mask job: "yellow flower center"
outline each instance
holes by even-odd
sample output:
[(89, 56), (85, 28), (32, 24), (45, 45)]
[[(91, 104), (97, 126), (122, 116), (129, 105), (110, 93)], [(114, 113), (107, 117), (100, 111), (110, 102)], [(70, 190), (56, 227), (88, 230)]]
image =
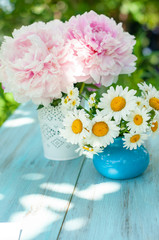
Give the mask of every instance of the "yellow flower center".
[(93, 125), (92, 130), (93, 134), (98, 137), (102, 137), (106, 135), (108, 133), (109, 129), (108, 125), (104, 122), (100, 121), (102, 122), (97, 122)]
[(91, 148), (83, 146), (83, 148), (84, 150), (93, 152), (94, 150)]
[(70, 96), (74, 95), (73, 94), (73, 91), (71, 89), (70, 91)]
[(68, 102), (67, 98), (65, 98), (64, 101), (65, 104), (69, 103)]
[(111, 102), (111, 109), (116, 112), (119, 111), (120, 111), (125, 107), (126, 103), (126, 101), (123, 97), (119, 96), (117, 97), (115, 97)]
[(72, 103), (73, 106), (77, 105), (76, 104), (76, 100), (73, 100)]
[(156, 110), (159, 110), (159, 99), (155, 97), (151, 98), (149, 101), (149, 105)]
[(136, 125), (141, 125), (143, 123), (143, 119), (141, 115), (137, 114), (137, 116), (136, 114), (133, 120)]
[(73, 133), (77, 134), (81, 133), (83, 129), (83, 125), (80, 119), (77, 119), (73, 121), (72, 125), (72, 129)]
[(152, 125), (151, 129), (154, 133), (155, 131), (156, 133), (156, 131), (158, 128), (158, 122), (156, 121), (152, 123), (153, 127)]
[(131, 144), (132, 143), (135, 143), (140, 139), (140, 135), (139, 134), (135, 134), (137, 135), (133, 135), (130, 139)]

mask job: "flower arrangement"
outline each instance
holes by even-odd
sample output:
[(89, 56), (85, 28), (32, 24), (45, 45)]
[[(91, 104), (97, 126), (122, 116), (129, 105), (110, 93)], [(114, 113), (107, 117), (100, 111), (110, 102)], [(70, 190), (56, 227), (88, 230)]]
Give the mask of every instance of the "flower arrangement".
[[(65, 116), (64, 123), (65, 128), (61, 130), (61, 135), (69, 142), (79, 144), (79, 148), (80, 154), (86, 154), (89, 156), (101, 152), (103, 148), (114, 142), (114, 139), (121, 135), (123, 142), (123, 147), (131, 150), (141, 146), (150, 134), (154, 134), (159, 133), (159, 92), (150, 84), (142, 83), (138, 85), (141, 92), (141, 96), (136, 96), (136, 90), (129, 90), (127, 86), (124, 90), (122, 86), (117, 85), (115, 89), (112, 85), (107, 92), (102, 94), (102, 97), (99, 97), (98, 92), (90, 95), (89, 99), (85, 99), (85, 107), (82, 107), (79, 103), (79, 98), (77, 89), (72, 89), (62, 102), (62, 107), (67, 111), (67, 115)], [(76, 102), (73, 106), (69, 107), (73, 100)], [(72, 98), (73, 94), (76, 98)]]
[(135, 62), (136, 58), (132, 53), (135, 42), (134, 37), (123, 30), (121, 23), (117, 24), (114, 20), (103, 15), (99, 15), (92, 11), (80, 15), (74, 16), (68, 21), (64, 23), (58, 20), (54, 20), (47, 23), (37, 22), (31, 25), (22, 27), (18, 30), (13, 31), (12, 37), (5, 37), (0, 50), (0, 81), (2, 84), (5, 92), (12, 92), (16, 101), (21, 103), (31, 100), (38, 105), (46, 106), (50, 104), (54, 105), (60, 102), (62, 98), (67, 91), (67, 88), (71, 88), (75, 85), (82, 92), (83, 87), (82, 83), (93, 84), (101, 84), (107, 86), (115, 82), (120, 74), (131, 74), (135, 69)]
[[(54, 160), (60, 159), (65, 160), (76, 158), (78, 154), (74, 154), (77, 146), (71, 144), (79, 144), (77, 151), (81, 154), (87, 154), (88, 156), (102, 152), (104, 148), (114, 142), (114, 139), (120, 136), (123, 140), (123, 147), (131, 150), (141, 146), (150, 133), (155, 134), (159, 132), (159, 92), (153, 87), (144, 83), (138, 85), (142, 96), (138, 96), (136, 91), (127, 87), (118, 86), (114, 87), (109, 85), (117, 82), (119, 74), (130, 74), (135, 71), (135, 62), (137, 58), (133, 53), (133, 48), (136, 42), (133, 36), (123, 30), (121, 23), (117, 24), (114, 20), (103, 15), (99, 15), (92, 10), (83, 14), (71, 17), (69, 21), (63, 22), (59, 20), (54, 20), (47, 23), (41, 22), (37, 22), (27, 26), (23, 26), (18, 30), (14, 30), (11, 37), (5, 37), (0, 50), (0, 80), (5, 92), (12, 92), (16, 101), (21, 102), (31, 101), (38, 105), (39, 120), (42, 134), (45, 157)], [(95, 91), (103, 86), (110, 88), (100, 96), (100, 91)], [(69, 145), (63, 138), (72, 143)]]

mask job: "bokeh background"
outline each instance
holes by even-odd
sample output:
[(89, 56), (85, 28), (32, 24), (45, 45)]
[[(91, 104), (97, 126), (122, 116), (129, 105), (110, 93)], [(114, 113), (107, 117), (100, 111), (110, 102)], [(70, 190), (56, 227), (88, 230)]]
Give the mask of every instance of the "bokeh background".
[[(128, 86), (131, 88), (137, 88), (137, 83), (143, 81), (143, 80), (154, 85), (159, 89), (159, 4), (158, 0), (118, 0), (64, 0), (60, 1), (48, 0), (0, 0), (0, 45), (3, 40), (3, 36), (6, 35), (11, 36), (13, 30), (22, 26), (30, 24), (36, 21), (42, 21), (46, 22), (56, 18), (64, 21), (69, 19), (73, 15), (81, 14), (87, 11), (93, 10), (100, 14), (104, 14), (109, 17), (113, 17), (117, 22), (122, 22), (124, 29), (135, 36), (137, 41), (134, 51), (135, 55), (138, 57), (137, 64), (137, 69), (130, 77), (125, 75), (120, 76), (118, 83), (124, 86)], [(1, 86), (0, 87), (0, 126), (13, 112), (19, 104), (14, 101), (13, 95), (9, 93), (5, 94)]]

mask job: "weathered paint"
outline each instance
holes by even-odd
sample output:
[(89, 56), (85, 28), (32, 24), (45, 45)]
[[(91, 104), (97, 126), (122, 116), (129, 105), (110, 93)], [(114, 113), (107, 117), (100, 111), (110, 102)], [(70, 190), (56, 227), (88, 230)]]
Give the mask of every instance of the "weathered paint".
[[(87, 240), (151, 240), (159, 238), (159, 161), (158, 157), (159, 153), (158, 144), (159, 142), (157, 138), (149, 141), (147, 145), (151, 155), (151, 160), (150, 165), (143, 175), (135, 179), (124, 181), (109, 180), (101, 176), (95, 169), (91, 159), (87, 159), (81, 158), (70, 161), (59, 162), (48, 160), (43, 157), (43, 151), (38, 121), (35, 107), (30, 103), (21, 106), (0, 129), (0, 222), (16, 222), (22, 231), (19, 240)], [(0, 239), (6, 239), (1, 234), (0, 232)]]

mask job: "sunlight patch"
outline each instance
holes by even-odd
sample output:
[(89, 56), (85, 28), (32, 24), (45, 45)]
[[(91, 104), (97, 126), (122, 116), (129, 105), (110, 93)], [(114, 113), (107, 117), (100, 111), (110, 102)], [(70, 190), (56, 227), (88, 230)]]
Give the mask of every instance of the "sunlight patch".
[(17, 119), (11, 119), (6, 122), (5, 122), (3, 126), (6, 127), (17, 127), (33, 123), (36, 121), (32, 118), (19, 118)]
[(4, 199), (4, 195), (2, 194), (0, 194), (0, 200), (3, 200)]
[(5, 240), (18, 240), (19, 238), (21, 228), (21, 224), (17, 223), (0, 223), (0, 239)]
[[(16, 221), (21, 222), (22, 234), (22, 238), (21, 239), (25, 240), (32, 239), (36, 237), (42, 233), (46, 231), (50, 224), (52, 224), (60, 219), (61, 219), (61, 215), (58, 213), (53, 212), (48, 209), (47, 209), (42, 208), (37, 211), (31, 209), (27, 211), (22, 212), (18, 212), (12, 215), (9, 220), (12, 221)], [(10, 240), (15, 239), (19, 240), (17, 239), (19, 238), (10, 238)]]
[(86, 189), (84, 190), (78, 191), (74, 194), (77, 196), (84, 199), (93, 200), (100, 200), (105, 196), (103, 195), (110, 194), (116, 192), (120, 190), (121, 186), (119, 183), (111, 182), (104, 182), (106, 183), (101, 183), (92, 185)]
[(22, 178), (26, 180), (34, 180), (32, 181), (40, 180), (44, 178), (44, 175), (37, 173), (29, 173), (22, 176)]
[[(69, 202), (68, 200), (61, 199), (53, 197), (40, 194), (31, 194), (33, 195), (28, 195), (23, 197), (20, 199), (20, 203), (26, 208), (24, 209), (30, 210), (36, 212), (42, 209), (43, 208), (45, 208), (61, 212), (65, 212), (68, 206)], [(70, 204), (70, 210), (73, 206), (73, 204)]]
[(70, 220), (64, 223), (64, 227), (63, 228), (67, 231), (73, 231), (78, 230), (82, 228), (86, 225), (87, 220), (83, 218), (75, 218), (77, 219)]
[(62, 184), (46, 183), (42, 183), (40, 187), (43, 189), (46, 189), (51, 191), (60, 192), (58, 193), (72, 194), (74, 187), (73, 185), (69, 184), (62, 183)]

